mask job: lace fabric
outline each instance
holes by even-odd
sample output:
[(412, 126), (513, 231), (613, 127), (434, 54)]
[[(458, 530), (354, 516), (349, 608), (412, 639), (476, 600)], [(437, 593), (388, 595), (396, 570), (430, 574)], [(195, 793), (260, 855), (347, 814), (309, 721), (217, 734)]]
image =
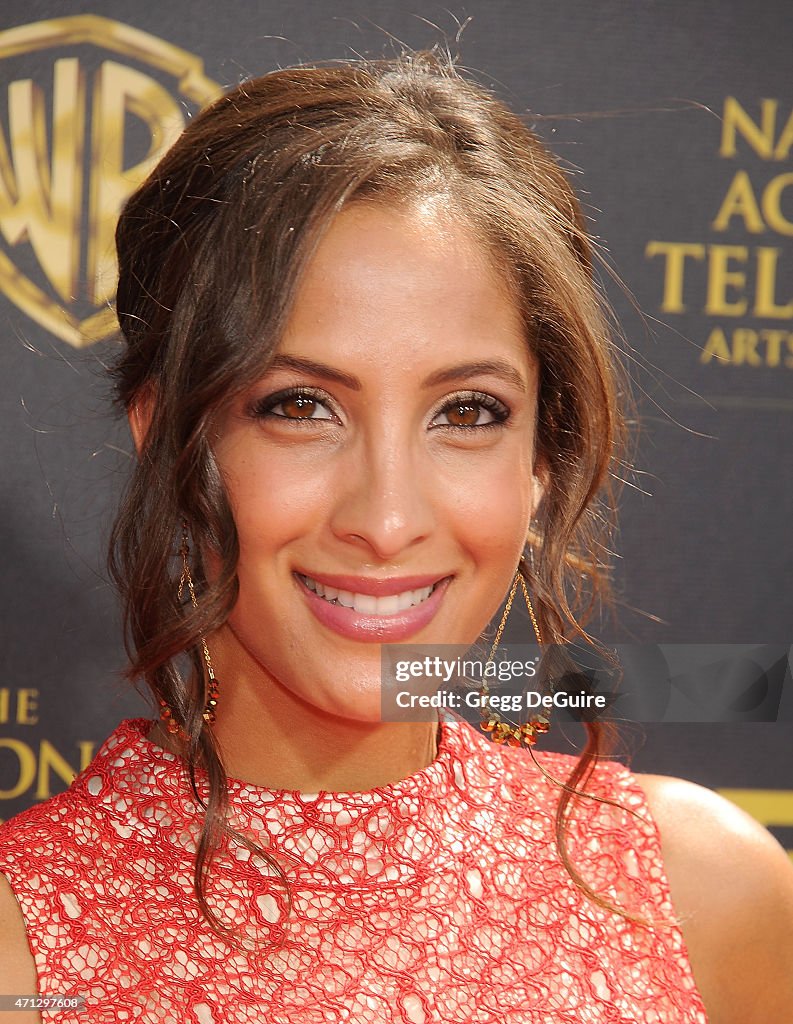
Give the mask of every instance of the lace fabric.
[[(461, 720), (444, 716), (438, 757), (426, 768), (399, 782), (360, 793), (302, 793), (264, 789), (230, 781), (231, 825), (258, 840), (284, 866), (294, 902), (289, 916), (283, 885), (271, 867), (233, 840), (225, 842), (214, 862), (208, 889), (210, 904), (241, 936), (237, 947), (214, 934), (201, 916), (193, 891), (193, 858), (200, 821), (181, 760), (145, 739), (152, 723), (138, 718), (122, 722), (67, 791), (0, 826), (0, 864), (22, 908), (43, 994), (84, 993), (87, 1013), (43, 1013), (44, 1021), (139, 1022), (354, 1024), (707, 1024), (682, 936), (675, 922), (655, 829), (642, 791), (629, 771), (615, 762), (599, 762), (587, 791), (619, 801), (623, 808), (581, 800), (569, 837), (575, 865), (596, 890), (631, 912), (659, 922), (651, 928), (624, 919), (587, 899), (573, 884), (555, 849), (554, 816), (561, 790), (542, 776), (526, 750), (498, 747)], [(557, 779), (565, 780), (575, 760), (566, 754), (540, 753), (537, 760)]]

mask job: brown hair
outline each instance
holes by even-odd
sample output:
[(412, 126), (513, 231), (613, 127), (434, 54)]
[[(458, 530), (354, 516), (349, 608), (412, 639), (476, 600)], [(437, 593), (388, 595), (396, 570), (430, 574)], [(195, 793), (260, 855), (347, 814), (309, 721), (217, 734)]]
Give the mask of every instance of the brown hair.
[[(206, 874), (226, 824), (226, 777), (211, 729), (203, 728), (204, 677), (199, 638), (223, 624), (236, 600), (238, 544), (235, 527), (209, 441), (211, 423), (232, 396), (260, 377), (280, 338), (302, 269), (334, 215), (346, 202), (366, 197), (393, 204), (443, 192), (485, 240), (521, 307), (528, 341), (539, 363), (537, 454), (547, 473), (532, 566), (522, 564), (531, 583), (544, 640), (580, 634), (594, 597), (605, 584), (597, 535), (607, 518), (609, 473), (620, 432), (612, 345), (592, 274), (589, 241), (577, 199), (563, 171), (531, 130), (500, 101), (459, 74), (450, 59), (425, 51), (391, 60), (283, 70), (243, 83), (198, 116), (126, 205), (118, 224), (118, 317), (127, 345), (114, 370), (118, 397), (126, 409), (147, 394), (155, 396), (151, 426), (112, 535), (110, 568), (123, 597), (131, 677), (144, 680), (156, 698), (167, 701), (188, 735), (185, 756), (197, 799), (196, 766), (208, 772), (208, 795), (195, 869), (196, 896), (213, 928), (226, 932), (205, 901)], [(562, 791), (557, 817), (557, 846), (575, 882), (602, 906), (609, 906), (580, 878), (565, 849), (566, 822), (604, 746), (605, 726), (590, 723), (586, 748)], [(182, 521), (188, 521), (198, 550), (195, 572), (199, 609), (177, 600), (179, 568), (174, 556)], [(204, 574), (199, 554), (209, 546), (219, 555), (223, 570), (210, 583)]]

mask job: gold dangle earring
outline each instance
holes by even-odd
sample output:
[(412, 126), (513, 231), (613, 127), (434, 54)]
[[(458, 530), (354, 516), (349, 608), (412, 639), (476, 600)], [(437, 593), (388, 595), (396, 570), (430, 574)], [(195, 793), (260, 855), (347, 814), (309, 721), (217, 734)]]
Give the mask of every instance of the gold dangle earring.
[[(482, 696), (481, 729), (489, 733), (495, 742), (512, 746), (521, 746), (532, 747), (537, 741), (537, 736), (549, 732), (550, 720), (546, 715), (536, 714), (529, 721), (517, 726), (505, 721), (496, 711), (489, 707), (490, 691), (485, 670), (480, 691)], [(486, 664), (486, 668), (493, 663), (518, 587), (521, 587), (538, 645), (542, 648), (542, 640), (537, 620), (524, 576), (518, 567), (504, 609)]]
[[(208, 696), (202, 715), (204, 721), (210, 725), (215, 723), (219, 694), (219, 685), (215, 675), (208, 646), (205, 637), (201, 636), (200, 641), (207, 674)], [(198, 604), (189, 565), (189, 538), (187, 521), (182, 523), (182, 543), (178, 553), (182, 556), (182, 571), (176, 598), (181, 601), (186, 584), (193, 608), (197, 610)], [(166, 701), (160, 699), (160, 716), (170, 734), (180, 734), (182, 738), (187, 739), (183, 729), (174, 718), (172, 709)]]

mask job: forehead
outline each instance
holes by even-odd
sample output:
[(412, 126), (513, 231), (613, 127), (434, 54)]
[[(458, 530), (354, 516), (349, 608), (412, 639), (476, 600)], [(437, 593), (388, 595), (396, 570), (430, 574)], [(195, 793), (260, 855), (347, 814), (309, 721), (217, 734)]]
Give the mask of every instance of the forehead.
[(459, 352), (483, 355), (510, 350), (515, 358), (529, 358), (521, 312), (489, 247), (446, 198), (439, 197), (397, 207), (369, 201), (352, 202), (334, 218), (309, 262), (302, 277), (279, 350), (287, 351), (295, 346), (330, 347), (340, 356), (355, 349), (372, 359), (396, 353), (416, 358)]

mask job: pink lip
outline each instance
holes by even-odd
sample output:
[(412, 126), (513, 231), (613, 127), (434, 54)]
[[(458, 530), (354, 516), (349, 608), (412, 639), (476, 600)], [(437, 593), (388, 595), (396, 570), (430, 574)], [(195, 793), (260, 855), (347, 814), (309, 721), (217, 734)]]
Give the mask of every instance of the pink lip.
[(444, 579), (444, 575), (415, 575), (378, 579), (348, 575), (319, 575), (301, 570), (296, 570), (299, 575), (306, 576), (320, 583), (324, 586), (356, 593), (378, 597), (384, 597), (433, 586), (440, 581)]
[[(429, 624), (435, 615), (451, 580), (449, 576), (441, 581), (426, 601), (397, 614), (386, 616), (368, 615), (340, 605), (333, 605), (308, 589), (299, 579), (295, 581), (306, 600), (311, 611), (320, 623), (341, 636), (358, 641), (398, 643), (407, 639)], [(420, 579), (427, 581), (427, 577), (401, 577), (399, 590), (395, 586), (387, 593), (380, 591), (380, 597), (424, 586), (430, 586), (438, 580), (430, 578), (427, 582), (411, 585), (410, 581)], [(333, 580), (353, 581), (355, 577), (316, 577), (310, 577), (322, 583)], [(351, 591), (359, 593), (372, 593), (365, 590), (350, 586)], [(349, 588), (331, 581), (328, 585), (344, 589)], [(391, 585), (396, 581), (371, 581), (368, 583), (378, 582)]]

